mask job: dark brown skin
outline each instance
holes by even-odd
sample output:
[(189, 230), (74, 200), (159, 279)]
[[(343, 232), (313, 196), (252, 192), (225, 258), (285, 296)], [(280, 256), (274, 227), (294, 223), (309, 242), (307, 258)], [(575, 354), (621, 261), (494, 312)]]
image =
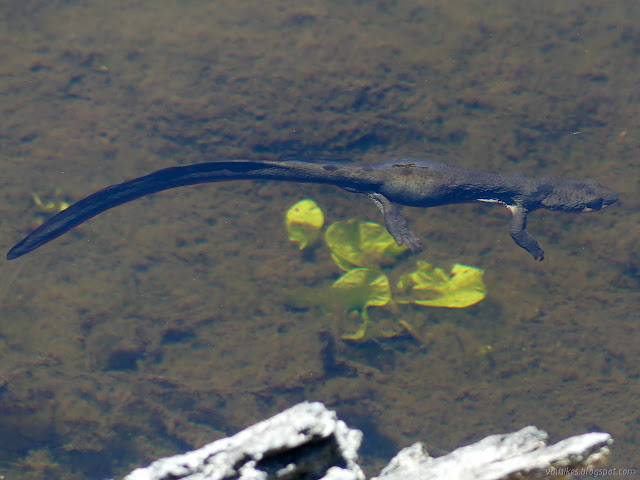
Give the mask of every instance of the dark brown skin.
[(399, 245), (406, 244), (412, 252), (422, 250), (422, 242), (410, 229), (395, 204), (418, 207), (428, 207), (467, 202), (503, 203), (512, 213), (510, 233), (515, 242), (530, 253), (537, 260), (543, 260), (544, 252), (526, 229), (528, 212), (542, 208), (555, 211), (576, 212), (598, 211), (617, 201), (619, 194), (590, 179), (578, 180), (559, 178), (531, 178), (523, 176), (507, 176), (470, 170), (433, 161), (415, 161), (397, 160), (388, 164), (372, 166), (328, 165), (291, 161), (237, 161), (211, 162), (164, 169), (148, 175), (105, 188), (77, 202), (48, 220), (12, 248), (7, 255), (7, 259), (15, 259), (45, 244), (102, 212), (141, 197), (176, 187), (211, 182), (238, 180), (270, 180), (330, 184), (351, 192), (367, 194), (383, 212), (387, 229)]

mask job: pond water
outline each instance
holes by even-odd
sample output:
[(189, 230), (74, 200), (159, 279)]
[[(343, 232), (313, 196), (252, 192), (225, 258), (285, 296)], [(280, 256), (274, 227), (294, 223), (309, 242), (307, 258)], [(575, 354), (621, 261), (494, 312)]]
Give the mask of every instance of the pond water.
[(497, 173), (592, 178), (620, 193), (620, 202), (601, 212), (581, 215), (539, 211), (530, 214), (528, 228), (545, 250), (545, 260), (537, 263), (508, 237), (509, 211), (493, 204), (464, 204), (427, 209), (403, 208), (403, 213), (427, 247), (423, 253), (403, 256), (385, 270), (391, 279), (408, 271), (420, 260), (449, 269), (456, 263), (483, 268), (488, 297), (470, 308), (452, 309), (409, 305), (394, 309), (370, 307), (371, 320), (412, 327), (396, 337), (370, 336), (360, 341), (342, 339), (355, 318), (321, 295), (341, 274), (324, 245), (303, 253), (287, 237), (283, 219), (287, 208), (305, 197), (317, 201), (329, 223), (352, 218), (382, 222), (376, 206), (366, 198), (330, 186), (244, 181), (187, 187), (147, 197), (104, 214), (22, 258), (0, 263), (0, 474), (7, 478), (117, 478), (159, 457), (179, 453), (233, 433), (302, 400), (321, 400), (351, 426), (365, 431), (361, 464), (373, 476), (397, 450), (423, 440), (436, 454), (496, 433), (533, 425), (549, 432), (551, 441), (589, 431), (608, 431), (615, 439), (612, 468), (633, 468), (639, 464), (640, 310), (639, 206), (640, 100), (640, 5), (634, 2), (415, 1), (190, 1), (82, 2), (32, 0), (0, 7), (2, 118), (0, 122), (1, 243), (5, 252), (52, 212), (41, 203), (73, 202), (105, 186), (170, 166), (229, 159), (296, 159), (364, 164), (434, 152), (454, 165)]

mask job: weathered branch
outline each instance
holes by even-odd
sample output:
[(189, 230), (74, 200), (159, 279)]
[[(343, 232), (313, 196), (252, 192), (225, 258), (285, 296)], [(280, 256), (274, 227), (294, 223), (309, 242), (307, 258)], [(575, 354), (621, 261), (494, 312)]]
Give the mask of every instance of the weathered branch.
[[(365, 476), (357, 463), (357, 451), (362, 441), (362, 432), (350, 428), (320, 403), (304, 402), (253, 426), (231, 437), (219, 440), (192, 452), (156, 461), (146, 468), (137, 469), (127, 476), (124, 480), (222, 480), (226, 479), (249, 480), (364, 480)], [(537, 479), (570, 475), (572, 469), (590, 469), (606, 460), (612, 440), (607, 433), (590, 433), (569, 438), (550, 446), (546, 445), (547, 433), (530, 426), (514, 433), (493, 435), (471, 445), (459, 448), (445, 456), (433, 458), (428, 455), (424, 446), (418, 443), (399, 452), (374, 480), (502, 480), (533, 478)]]

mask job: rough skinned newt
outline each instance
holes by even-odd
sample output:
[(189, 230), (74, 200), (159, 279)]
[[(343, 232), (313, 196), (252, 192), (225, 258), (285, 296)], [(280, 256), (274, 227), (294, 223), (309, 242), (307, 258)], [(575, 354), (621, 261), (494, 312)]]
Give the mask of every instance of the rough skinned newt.
[(468, 202), (483, 202), (498, 203), (507, 207), (512, 214), (509, 230), (511, 236), (518, 245), (526, 250), (537, 260), (544, 260), (544, 251), (526, 229), (528, 214), (537, 209), (570, 212), (583, 212), (598, 211), (617, 201), (619, 194), (590, 179), (532, 178), (521, 175), (507, 176), (470, 170), (433, 161), (415, 161), (399, 160), (383, 165), (326, 165), (295, 161), (264, 161), (237, 160), (231, 161), (211, 162), (168, 168), (103, 189), (77, 202), (49, 219), (13, 247), (7, 254), (7, 259), (15, 259), (51, 241), (76, 226), (109, 209), (141, 197), (176, 187), (212, 182), (238, 180), (272, 180), (336, 185), (347, 191), (368, 195), (382, 211), (387, 229), (399, 245), (406, 244), (411, 251), (420, 251), (423, 247), (421, 240), (412, 232), (396, 206), (429, 207)]

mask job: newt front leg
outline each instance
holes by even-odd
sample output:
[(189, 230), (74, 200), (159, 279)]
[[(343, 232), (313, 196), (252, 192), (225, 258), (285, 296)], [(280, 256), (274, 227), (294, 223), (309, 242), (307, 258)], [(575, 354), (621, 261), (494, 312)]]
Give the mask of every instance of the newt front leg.
[(527, 216), (528, 212), (523, 206), (514, 206), (509, 208), (512, 212), (513, 216), (510, 223), (510, 234), (514, 241), (521, 247), (531, 253), (535, 260), (540, 260), (541, 262), (544, 258), (544, 252), (535, 239), (526, 229), (527, 223)]

